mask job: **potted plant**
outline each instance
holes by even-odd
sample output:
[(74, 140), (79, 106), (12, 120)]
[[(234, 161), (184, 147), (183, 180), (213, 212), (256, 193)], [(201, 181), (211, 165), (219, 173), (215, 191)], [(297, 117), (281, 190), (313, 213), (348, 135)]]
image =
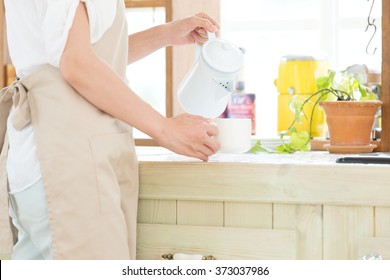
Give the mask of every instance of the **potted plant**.
[[(325, 146), (330, 153), (357, 153), (372, 152), (376, 146), (370, 143), (372, 126), (378, 109), (382, 102), (378, 100), (377, 96), (356, 77), (344, 71), (338, 72), (330, 70), (327, 76), (317, 78), (317, 91), (304, 100), (300, 100), (298, 95), (291, 99), (290, 108), (295, 112), (295, 118), (287, 130), (280, 133), (282, 144), (276, 148), (276, 152), (283, 153), (293, 153), (299, 151), (309, 151), (312, 127), (313, 115), (315, 109), (318, 105), (325, 110), (326, 120), (329, 132), (330, 143)], [(302, 117), (309, 118), (309, 131), (298, 131), (294, 125), (301, 122)], [(261, 142), (257, 142), (255, 146), (251, 148), (251, 152), (255, 152), (267, 149), (261, 146)], [(305, 107), (311, 104), (312, 108), (309, 116), (304, 114)], [(289, 142), (285, 139), (287, 134), (290, 135)]]

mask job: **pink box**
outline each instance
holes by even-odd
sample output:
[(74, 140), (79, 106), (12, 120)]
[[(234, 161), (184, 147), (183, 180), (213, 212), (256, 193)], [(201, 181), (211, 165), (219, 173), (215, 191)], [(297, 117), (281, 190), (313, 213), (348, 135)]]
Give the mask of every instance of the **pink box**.
[(256, 131), (255, 112), (255, 94), (249, 93), (233, 93), (227, 107), (225, 112), (220, 116), (226, 118), (250, 118), (252, 121), (252, 135), (255, 135)]

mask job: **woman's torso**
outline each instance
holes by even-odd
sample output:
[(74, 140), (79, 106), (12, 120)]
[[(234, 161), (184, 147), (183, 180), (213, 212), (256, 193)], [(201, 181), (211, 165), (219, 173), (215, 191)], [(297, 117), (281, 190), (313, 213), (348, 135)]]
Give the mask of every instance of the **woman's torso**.
[[(66, 42), (68, 33), (73, 21), (76, 10), (81, 0), (5, 0), (7, 31), (7, 38), (10, 56), (18, 77), (27, 76), (44, 65), (49, 64), (58, 67)], [(39, 163), (37, 157), (33, 130), (30, 124), (18, 132), (11, 124), (12, 111), (7, 123), (9, 142), (10, 144), (7, 163), (8, 180), (11, 193), (19, 192), (35, 184), (41, 178)], [(116, 12), (117, 1), (111, 0), (85, 0), (90, 22), (91, 43), (97, 42), (111, 25), (114, 19)]]

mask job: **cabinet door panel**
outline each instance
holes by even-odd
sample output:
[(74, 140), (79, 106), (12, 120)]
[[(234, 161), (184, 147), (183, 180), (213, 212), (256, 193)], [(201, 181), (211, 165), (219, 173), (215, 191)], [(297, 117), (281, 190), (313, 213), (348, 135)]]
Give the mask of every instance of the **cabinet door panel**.
[(356, 259), (357, 254), (358, 241), (363, 237), (374, 237), (374, 207), (336, 206), (324, 206), (323, 211), (324, 222), (323, 227), (323, 241), (324, 259), (339, 259), (343, 260), (350, 259)]
[(375, 210), (375, 236), (378, 237), (385, 237), (390, 236), (390, 207), (376, 207)]
[(272, 215), (273, 217), (272, 208), (272, 204), (268, 203), (256, 203), (224, 202), (224, 222), (226, 227), (238, 227), (261, 228), (272, 228)]
[(139, 223), (167, 224), (176, 224), (176, 201), (172, 200), (146, 200), (140, 199), (138, 206), (138, 217), (137, 219)]
[(305, 205), (283, 204), (274, 204), (274, 229), (293, 229), (297, 231), (298, 246), (297, 259), (322, 259), (322, 205)]
[(208, 226), (223, 226), (223, 202), (196, 201), (177, 201), (177, 225), (185, 225)]

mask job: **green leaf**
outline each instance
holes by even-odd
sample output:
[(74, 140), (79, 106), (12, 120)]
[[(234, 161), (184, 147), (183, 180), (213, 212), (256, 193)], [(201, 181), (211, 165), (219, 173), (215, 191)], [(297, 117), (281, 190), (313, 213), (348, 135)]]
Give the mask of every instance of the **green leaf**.
[(295, 120), (297, 123), (301, 123), (301, 115), (303, 114), (303, 110), (304, 100), (299, 95), (295, 95), (290, 99), (289, 104), (289, 109), (293, 112), (295, 116)]
[(276, 151), (277, 153), (282, 154), (293, 153), (292, 151), (291, 153), (289, 147), (288, 149), (289, 145), (287, 144), (283, 144), (281, 145), (280, 145), (276, 147)]
[(358, 84), (358, 88), (361, 95), (360, 99), (363, 100), (367, 97), (367, 92), (366, 87), (362, 86), (363, 85)]
[(271, 149), (267, 148), (263, 146), (262, 145), (260, 140), (258, 140), (255, 144), (249, 151), (249, 153), (257, 153), (262, 152), (275, 153), (275, 151)]
[(290, 147), (292, 150), (301, 151), (310, 151), (310, 136), (308, 132), (306, 131), (300, 131), (302, 132), (293, 133), (290, 137)]
[(359, 90), (361, 94), (360, 100), (376, 100), (378, 99), (375, 93), (372, 92), (371, 89), (363, 85), (360, 85), (359, 83)]
[(316, 82), (317, 88), (317, 90), (322, 90), (320, 89), (328, 88), (330, 83), (329, 81), (329, 77), (327, 76), (322, 76), (318, 78), (317, 78)]

